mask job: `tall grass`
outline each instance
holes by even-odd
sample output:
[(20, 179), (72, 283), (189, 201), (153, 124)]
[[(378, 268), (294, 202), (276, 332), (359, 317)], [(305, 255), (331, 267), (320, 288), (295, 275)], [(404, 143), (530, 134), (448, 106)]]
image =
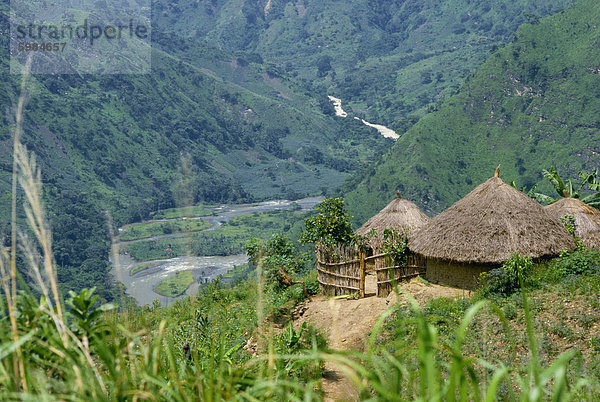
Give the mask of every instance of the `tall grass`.
[[(246, 364), (237, 364), (232, 358), (233, 349), (227, 349), (225, 340), (213, 336), (205, 349), (192, 348), (181, 355), (181, 345), (168, 338), (166, 323), (163, 319), (154, 333), (143, 331), (132, 332), (126, 320), (127, 313), (109, 312), (115, 307), (110, 305), (99, 306), (93, 289), (84, 289), (79, 295), (71, 292), (64, 301), (59, 293), (49, 225), (46, 219), (42, 202), (41, 175), (34, 156), (20, 142), (28, 76), (24, 73), (22, 81), (22, 93), (17, 107), (14, 140), (12, 235), (10, 252), (3, 250), (0, 266), (5, 302), (3, 325), (0, 332), (0, 399), (59, 400), (113, 400), (117, 399), (218, 400), (235, 398), (249, 399), (313, 394), (312, 386), (288, 380), (273, 372), (275, 358), (271, 347), (269, 370), (260, 369), (264, 359), (258, 358)], [(41, 297), (38, 301), (29, 293), (17, 292), (17, 256), (18, 246), (27, 264), (32, 283), (39, 289)], [(24, 208), (29, 230), (21, 232), (17, 226), (17, 183), (26, 196)], [(260, 374), (271, 371), (266, 377)], [(119, 252), (113, 249), (113, 255)]]

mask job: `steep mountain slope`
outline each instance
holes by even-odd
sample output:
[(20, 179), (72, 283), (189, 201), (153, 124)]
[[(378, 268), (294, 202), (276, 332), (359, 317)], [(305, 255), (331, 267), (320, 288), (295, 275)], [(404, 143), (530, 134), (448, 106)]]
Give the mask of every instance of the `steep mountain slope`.
[[(152, 73), (147, 75), (35, 75), (30, 77), (29, 98), (25, 113), (23, 142), (37, 155), (42, 171), (61, 280), (70, 283), (69, 288), (78, 289), (83, 286), (106, 285), (108, 240), (105, 211), (110, 212), (116, 225), (143, 218), (151, 211), (181, 203), (204, 202), (247, 201), (277, 197), (293, 197), (330, 191), (340, 185), (353, 170), (390, 142), (356, 121), (341, 121), (323, 113), (320, 105), (305, 94), (293, 90), (285, 77), (271, 75), (262, 63), (245, 60), (200, 42), (178, 38), (155, 29), (153, 35)], [(2, 35), (0, 55), (2, 119), (0, 125), (0, 221), (5, 235), (10, 215), (12, 152), (11, 132), (21, 76), (8, 74), (8, 35)], [(7, 29), (8, 4), (1, 3), (2, 30)]]
[(519, 30), (511, 44), (493, 54), (467, 81), (458, 94), (449, 99), (439, 110), (424, 117), (397, 142), (391, 151), (359, 181), (349, 184), (347, 198), (351, 211), (360, 223), (388, 202), (397, 188), (429, 212), (439, 212), (464, 195), (475, 186), (491, 176), (496, 165), (502, 164), (501, 176), (506, 180), (515, 179), (519, 185), (531, 186), (541, 179), (540, 170), (554, 164), (564, 175), (576, 175), (579, 169), (592, 170), (600, 163), (600, 45), (600, 8), (594, 0), (581, 0), (571, 8), (533, 24), (525, 24)]
[[(343, 145), (354, 136), (368, 138), (385, 145), (375, 133), (361, 128), (358, 123), (344, 128), (334, 118), (323, 115), (311, 99), (302, 94), (298, 95), (287, 88), (284, 81), (260, 72), (261, 66), (229, 67), (237, 58), (217, 51), (176, 55), (166, 53), (157, 41), (153, 55), (153, 74), (138, 76), (35, 76), (33, 84), (34, 88), (27, 110), (27, 145), (38, 154), (47, 167), (46, 175), (49, 179), (56, 172), (71, 170), (83, 178), (96, 191), (115, 198), (122, 208), (132, 205), (131, 198), (144, 198), (160, 192), (164, 203), (177, 184), (177, 175), (182, 153), (191, 159), (191, 172), (199, 178), (192, 201), (206, 200), (210, 202), (289, 195), (280, 186), (294, 184), (299, 176), (303, 177), (303, 185), (294, 186), (299, 195), (318, 192), (322, 186), (334, 187), (343, 181), (352, 165), (343, 154), (351, 149)], [(258, 172), (251, 179), (241, 182), (237, 172), (241, 167)], [(283, 161), (292, 163), (291, 169), (260, 173)], [(6, 91), (15, 99), (19, 76), (14, 76)], [(226, 74), (247, 75), (237, 79), (254, 90), (228, 80)], [(3, 138), (9, 139), (8, 124), (3, 124)], [(145, 208), (135, 204), (135, 210), (142, 213)], [(4, 156), (9, 166), (10, 153), (4, 152)], [(253, 189), (257, 182), (262, 187), (260, 192)], [(173, 43), (177, 39), (165, 38), (165, 42)], [(310, 152), (318, 152), (320, 157), (316, 159)], [(119, 201), (119, 193), (128, 199)], [(11, 100), (4, 97), (6, 108)], [(192, 45), (183, 41), (178, 46)], [(278, 87), (276, 91), (265, 83)], [(65, 158), (55, 158), (57, 152)]]
[(521, 23), (546, 15), (570, 5), (573, 0), (502, 0), (494, 2), (476, 0), (404, 0), (400, 1), (380, 0), (321, 1), (301, 0), (186, 0), (175, 3), (161, 0), (155, 3), (153, 15), (158, 25), (168, 27), (182, 36), (207, 39), (224, 49), (256, 54), (279, 70), (295, 75), (302, 80), (302, 87), (323, 98), (328, 94), (341, 98), (348, 109), (361, 116), (381, 123), (401, 132), (408, 128), (426, 111), (427, 107), (448, 98), (463, 81), (466, 73), (481, 64), (494, 46), (507, 42)]

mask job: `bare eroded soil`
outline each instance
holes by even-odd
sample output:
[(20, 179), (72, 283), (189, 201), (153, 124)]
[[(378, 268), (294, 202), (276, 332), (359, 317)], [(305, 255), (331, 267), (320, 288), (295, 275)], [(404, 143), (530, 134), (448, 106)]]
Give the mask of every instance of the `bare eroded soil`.
[[(372, 330), (380, 315), (396, 302), (396, 296), (393, 292), (386, 298), (376, 297), (376, 279), (374, 275), (366, 275), (366, 297), (362, 299), (336, 299), (319, 295), (306, 302), (306, 308), (303, 315), (294, 324), (297, 328), (304, 322), (308, 322), (324, 332), (328, 337), (329, 345), (332, 350), (347, 351), (354, 350), (363, 351), (368, 340), (368, 334)], [(358, 400), (356, 389), (344, 375), (342, 370), (335, 363), (327, 362), (322, 385), (327, 401), (351, 401)], [(467, 296), (466, 291), (439, 285), (425, 283), (417, 278), (399, 286), (400, 294), (407, 294), (416, 299), (418, 303), (422, 305), (431, 298), (444, 297), (460, 297)]]

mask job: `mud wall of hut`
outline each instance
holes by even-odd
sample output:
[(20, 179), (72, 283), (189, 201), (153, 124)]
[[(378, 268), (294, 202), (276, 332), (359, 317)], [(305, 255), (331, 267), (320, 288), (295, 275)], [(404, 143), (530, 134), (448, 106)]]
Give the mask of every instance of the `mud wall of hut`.
[(448, 285), (470, 290), (474, 290), (477, 286), (478, 279), (481, 273), (486, 272), (497, 267), (490, 265), (464, 264), (455, 262), (444, 261), (436, 259), (427, 258), (425, 262), (426, 268), (425, 278), (429, 281), (433, 283)]

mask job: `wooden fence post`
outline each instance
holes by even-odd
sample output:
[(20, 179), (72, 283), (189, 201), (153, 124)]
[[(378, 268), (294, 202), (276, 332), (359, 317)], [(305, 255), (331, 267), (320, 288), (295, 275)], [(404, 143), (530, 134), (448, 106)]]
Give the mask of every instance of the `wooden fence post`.
[(365, 296), (365, 252), (360, 251), (360, 275), (359, 294), (359, 298), (364, 298)]

